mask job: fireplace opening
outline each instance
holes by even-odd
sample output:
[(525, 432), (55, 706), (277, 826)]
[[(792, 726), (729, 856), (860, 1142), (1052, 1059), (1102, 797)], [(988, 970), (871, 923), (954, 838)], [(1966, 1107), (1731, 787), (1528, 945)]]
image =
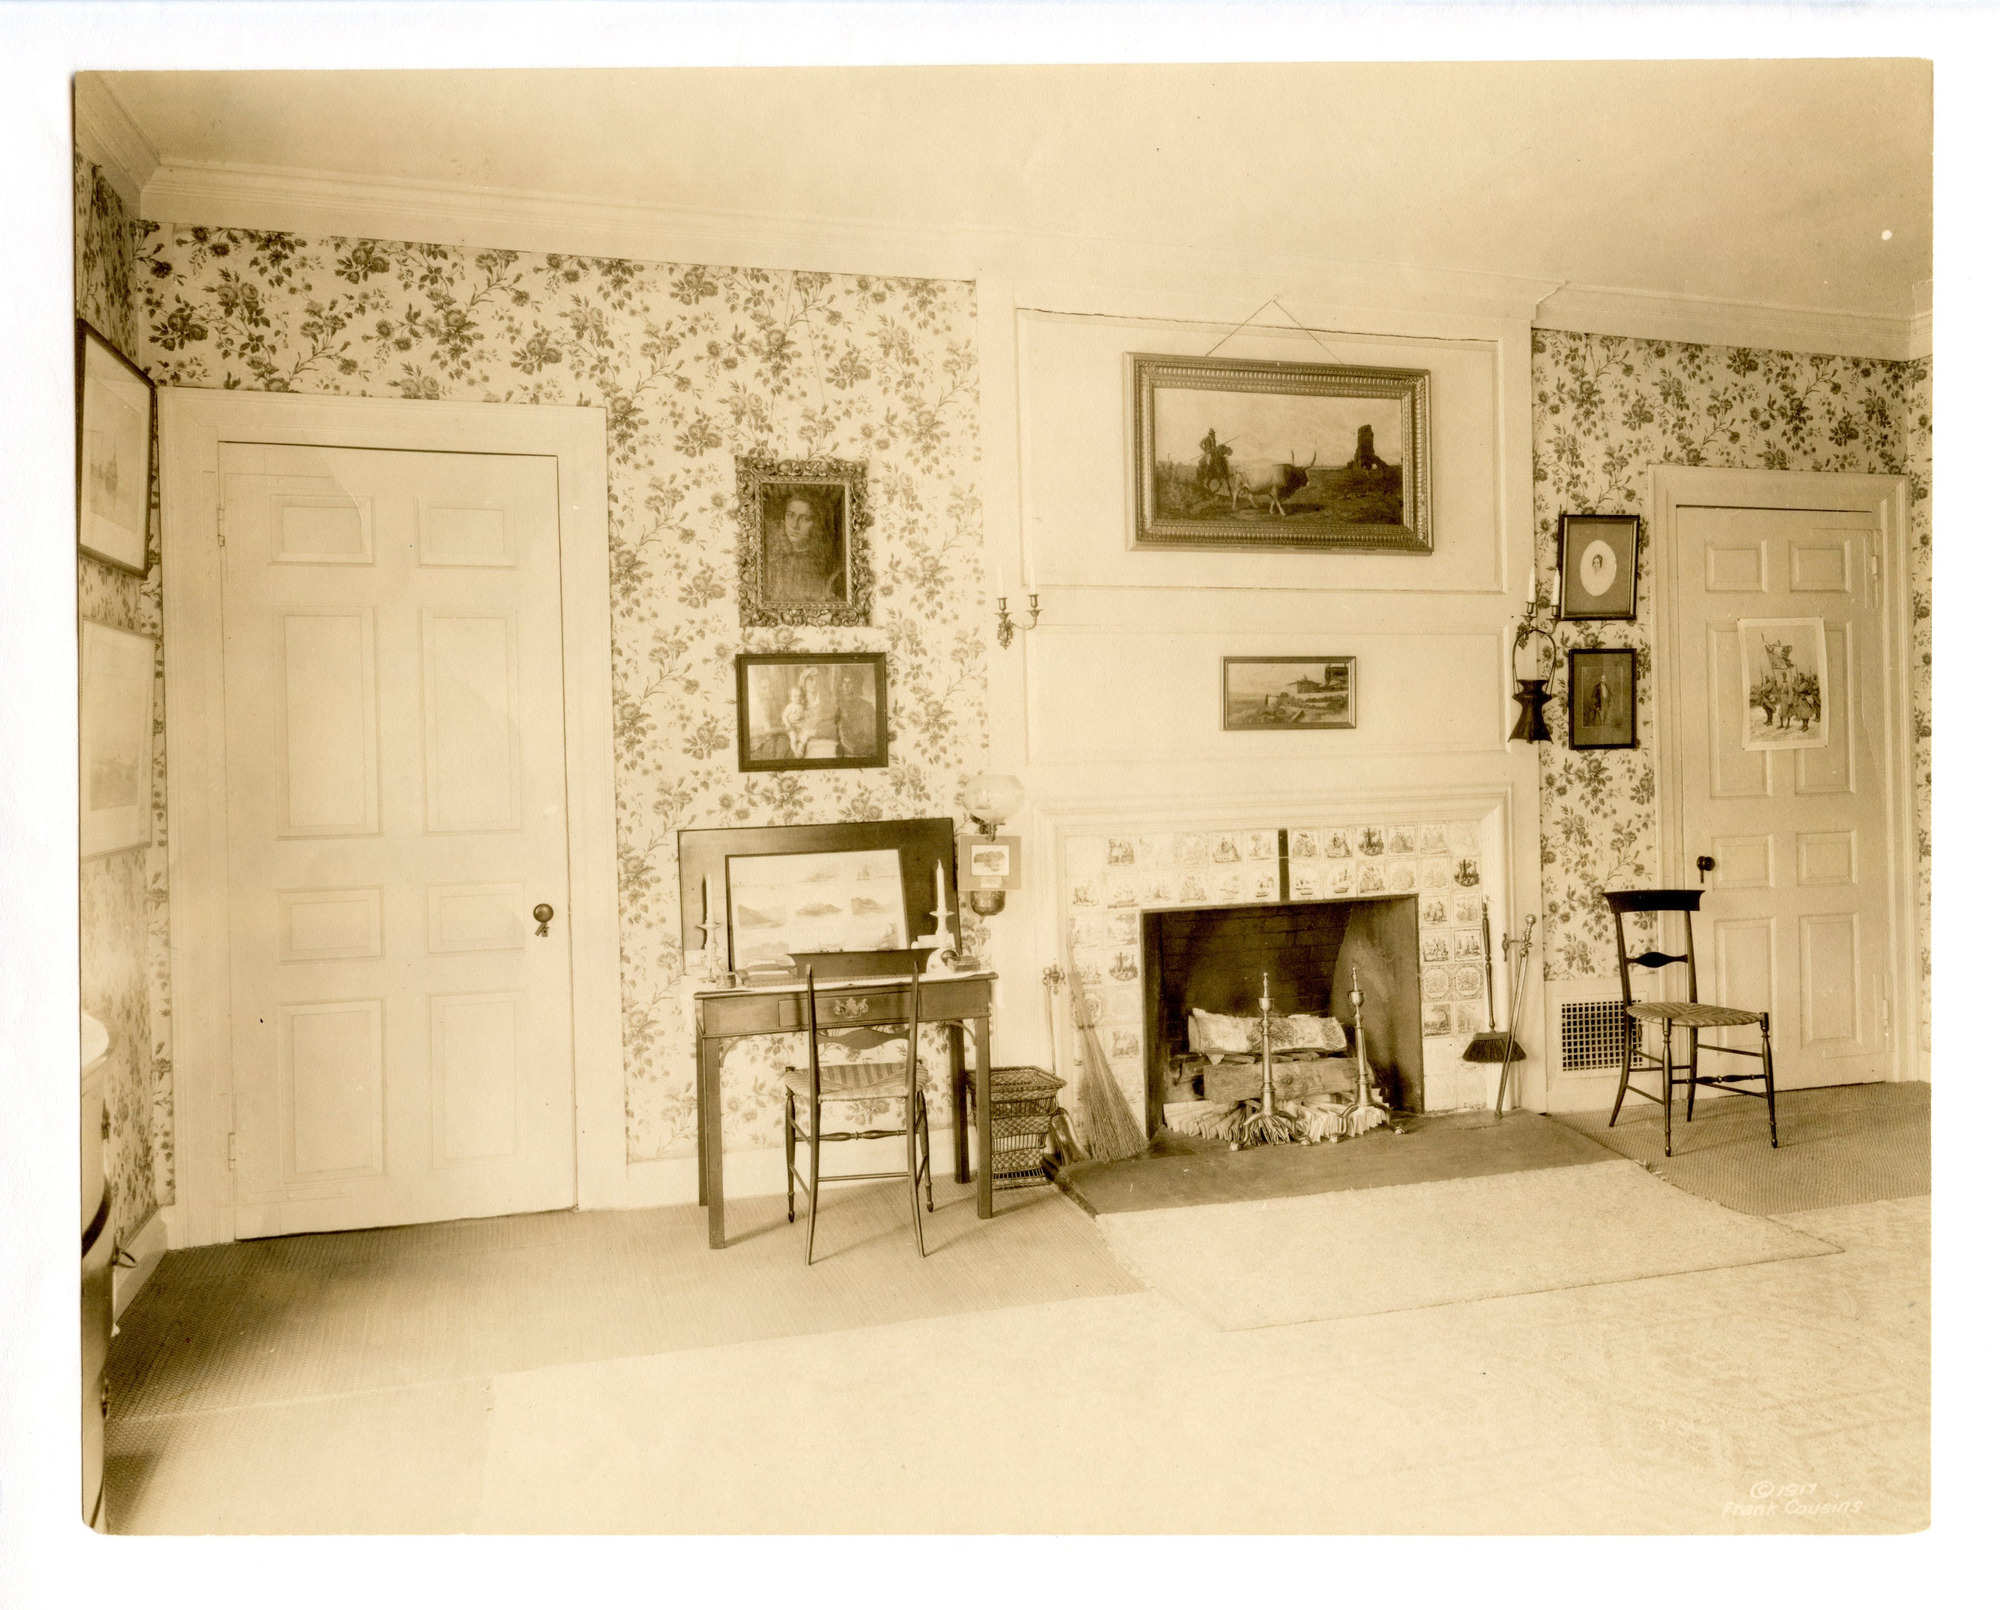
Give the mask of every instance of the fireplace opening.
[[(1325, 1041), (1353, 1053), (1354, 1012), (1349, 997), (1357, 987), (1362, 994), (1367, 1062), (1383, 1099), (1402, 1112), (1423, 1111), (1423, 1053), (1417, 899), (1413, 894), (1271, 904), (1147, 911), (1141, 916), (1142, 1005), (1147, 1073), (1146, 1127), (1150, 1137), (1165, 1127), (1168, 1104), (1240, 1099), (1239, 1086), (1261, 1085), (1262, 1073), (1242, 1051), (1224, 1055), (1215, 1046), (1235, 1043), (1205, 1021), (1202, 1046), (1190, 1042), (1195, 1011), (1235, 1020), (1257, 1019), (1267, 983), (1271, 1019), (1334, 1019), (1342, 1027)], [(1296, 1049), (1284, 1057), (1293, 1077), (1352, 1094), (1355, 1074), (1334, 1055)], [(1299, 1045), (1313, 1038), (1313, 1024), (1301, 1021), (1288, 1038)], [(1260, 1037), (1248, 1041), (1247, 1052), (1260, 1051)]]

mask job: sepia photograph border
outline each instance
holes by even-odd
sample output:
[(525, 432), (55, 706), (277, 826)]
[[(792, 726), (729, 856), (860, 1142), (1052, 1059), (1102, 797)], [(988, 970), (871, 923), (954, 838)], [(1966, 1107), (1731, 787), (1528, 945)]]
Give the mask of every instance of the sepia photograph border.
[[(1430, 371), (1267, 360), (1202, 358), (1136, 353), (1127, 355), (1131, 404), (1132, 546), (1139, 549), (1313, 551), (1428, 554), (1432, 553)], [(1280, 517), (1228, 523), (1165, 517), (1156, 510), (1156, 393), (1162, 389), (1232, 390), (1258, 394), (1394, 400), (1400, 405), (1404, 445), (1403, 482), (1404, 524), (1352, 523)]]
[[(823, 457), (796, 459), (738, 456), (736, 460), (739, 529), (738, 558), (740, 624), (745, 627), (800, 626), (870, 626), (874, 579), (868, 533), (872, 518), (868, 495), (866, 461)], [(813, 604), (780, 604), (767, 599), (764, 576), (764, 496), (770, 488), (802, 484), (842, 489), (845, 514), (843, 540), (846, 600)]]
[[(1569, 621), (1612, 621), (1637, 619), (1637, 555), (1640, 519), (1637, 515), (1566, 514), (1561, 515), (1558, 534), (1558, 619)], [(1586, 595), (1572, 570), (1586, 541), (1594, 539), (1608, 542), (1622, 570), (1604, 604), (1580, 602)]]
[[(158, 402), (156, 385), (148, 375), (84, 318), (75, 320), (76, 414), (76, 499), (78, 549), (98, 560), (133, 575), (146, 576), (151, 489), (156, 479)], [(101, 405), (104, 381), (92, 373), (92, 354), (101, 354), (126, 376), (144, 387), (147, 399), (145, 486), (140, 498), (140, 521), (137, 533), (127, 533), (92, 514), (86, 492), (85, 442), (94, 409)]]
[[(888, 766), (888, 681), (886, 652), (745, 652), (735, 656), (738, 770), (744, 772), (781, 772), (814, 770), (879, 768)], [(750, 707), (750, 674), (753, 669), (784, 665), (872, 666), (874, 673), (876, 722), (875, 745), (873, 757), (787, 758), (768, 760), (754, 758), (751, 753)]]

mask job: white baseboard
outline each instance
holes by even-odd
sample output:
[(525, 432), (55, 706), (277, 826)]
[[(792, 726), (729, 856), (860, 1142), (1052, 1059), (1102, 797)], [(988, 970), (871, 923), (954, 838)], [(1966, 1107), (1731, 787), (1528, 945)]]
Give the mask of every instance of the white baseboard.
[(155, 1271), (169, 1246), (169, 1236), (165, 1209), (156, 1208), (117, 1249), (134, 1261), (128, 1268), (122, 1260), (115, 1260), (113, 1270), (113, 1320), (119, 1318)]
[[(627, 1163), (622, 1189), (615, 1197), (578, 1202), (580, 1209), (631, 1209), (690, 1204), (699, 1200), (696, 1159), (691, 1156)], [(723, 1159), (725, 1200), (784, 1194), (785, 1162), (782, 1146), (726, 1152)], [(903, 1162), (903, 1143), (898, 1137), (880, 1140), (844, 1143), (825, 1152), (822, 1166), (842, 1172), (868, 1172), (899, 1169)], [(932, 1169), (935, 1180), (949, 1180), (952, 1167), (952, 1130), (948, 1124), (931, 1132)], [(841, 1188), (829, 1183), (826, 1190)]]

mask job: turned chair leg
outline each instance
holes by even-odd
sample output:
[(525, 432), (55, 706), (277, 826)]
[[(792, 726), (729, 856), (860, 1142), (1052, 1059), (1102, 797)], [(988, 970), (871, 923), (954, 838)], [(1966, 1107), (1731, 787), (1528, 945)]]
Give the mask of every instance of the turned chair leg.
[(809, 1175), (808, 1186), (808, 1236), (806, 1250), (806, 1260), (808, 1267), (812, 1265), (820, 1179), (820, 1148), (818, 1112), (814, 1109), (812, 1130), (808, 1137)]
[(1698, 1029), (1691, 1025), (1690, 1032), (1689, 1086), (1686, 1117), (1690, 1124), (1694, 1115), (1695, 1099), (1698, 1086), (1698, 1063), (1700, 1047)]
[(797, 1148), (795, 1095), (788, 1090), (786, 1094), (784, 1121), (785, 1156), (787, 1175), (787, 1223), (795, 1223), (796, 1152)]
[(1607, 1128), (1614, 1127), (1626, 1095), (1631, 1073), (1635, 1039), (1640, 1030), (1638, 1024), (1628, 1017), (1625, 1021), (1624, 1044), (1620, 1080)]
[(1771, 1141), (1773, 1149), (1779, 1146), (1776, 1120), (1774, 1075), (1770, 1040), (1769, 1013), (1761, 1016), (1763, 1067)]
[(1662, 1036), (1664, 1151), (1666, 1156), (1670, 1158), (1672, 1154), (1672, 1126), (1674, 1090), (1673, 1022), (1662, 1023)]

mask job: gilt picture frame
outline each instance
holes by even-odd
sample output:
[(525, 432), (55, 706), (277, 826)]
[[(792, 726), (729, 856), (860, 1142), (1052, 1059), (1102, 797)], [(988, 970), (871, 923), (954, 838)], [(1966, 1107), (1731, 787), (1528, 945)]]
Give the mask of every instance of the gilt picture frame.
[(1306, 731), (1356, 728), (1358, 721), (1357, 655), (1294, 656), (1227, 656), (1222, 659), (1222, 725), (1224, 731)]
[(735, 656), (739, 770), (747, 772), (868, 768), (888, 765), (888, 690), (886, 653), (743, 653)]
[(750, 456), (737, 458), (739, 612), (743, 627), (804, 626), (868, 626), (871, 622), (873, 586), (866, 462), (828, 458), (781, 459)]
[(143, 576), (147, 569), (147, 541), (154, 458), (156, 393), (153, 381), (86, 320), (76, 320), (76, 412), (77, 542), (82, 552), (126, 572)]
[(1430, 371), (1276, 361), (1131, 354), (1127, 358), (1131, 413), (1133, 548), (1154, 550), (1203, 549), (1427, 554), (1432, 552)]

